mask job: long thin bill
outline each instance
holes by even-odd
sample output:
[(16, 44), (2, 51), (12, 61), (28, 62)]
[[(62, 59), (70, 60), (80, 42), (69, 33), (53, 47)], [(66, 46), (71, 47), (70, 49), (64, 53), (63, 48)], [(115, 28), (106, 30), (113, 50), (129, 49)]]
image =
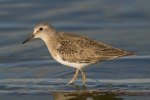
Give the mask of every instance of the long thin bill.
[(22, 44), (23, 44), (30, 40), (34, 38), (34, 34), (33, 34), (27, 38)]

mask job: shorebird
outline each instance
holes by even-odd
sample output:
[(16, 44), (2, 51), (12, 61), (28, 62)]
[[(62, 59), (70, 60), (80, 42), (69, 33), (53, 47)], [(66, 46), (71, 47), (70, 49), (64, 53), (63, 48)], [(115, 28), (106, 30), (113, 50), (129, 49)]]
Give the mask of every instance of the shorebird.
[(42, 22), (34, 27), (34, 29), (33, 34), (26, 39), (23, 43), (23, 44), (30, 40), (34, 38), (41, 38), (45, 43), (51, 55), (55, 60), (64, 65), (76, 68), (76, 71), (73, 78), (70, 80), (69, 84), (72, 84), (77, 77), (78, 76), (78, 72), (80, 69), (82, 76), (82, 83), (85, 84), (86, 76), (84, 72), (83, 73), (83, 68), (89, 65), (93, 64), (106, 60), (113, 59), (119, 57), (131, 55), (134, 55), (134, 53), (123, 50), (109, 46), (98, 41), (85, 36), (77, 35), (78, 34), (73, 34), (66, 32), (60, 32), (53, 28), (53, 26), (46, 22)]

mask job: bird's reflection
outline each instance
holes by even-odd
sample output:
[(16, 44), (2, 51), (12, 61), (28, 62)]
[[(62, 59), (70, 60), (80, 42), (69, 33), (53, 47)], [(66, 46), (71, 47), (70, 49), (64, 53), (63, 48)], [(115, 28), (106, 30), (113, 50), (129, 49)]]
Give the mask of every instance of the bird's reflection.
[(54, 95), (54, 100), (123, 100), (122, 98), (116, 97), (119, 96), (112, 93), (101, 93), (97, 91), (91, 91), (87, 90), (86, 85), (82, 85), (70, 84), (76, 88), (76, 90), (72, 91), (55, 91), (51, 93)]
[(107, 94), (101, 93), (103, 94), (99, 93), (91, 92), (87, 92), (83, 91), (85, 92), (81, 91), (83, 92), (79, 91), (81, 92), (77, 91), (72, 91), (64, 92), (56, 91), (52, 93), (54, 96), (54, 100), (123, 100), (123, 98), (117, 97), (118, 96), (114, 94), (110, 94), (106, 93)]
[(86, 91), (86, 85), (82, 85), (82, 88), (80, 89), (80, 86), (76, 84), (72, 83), (73, 84), (69, 84), (75, 87), (77, 91), (78, 90), (83, 90)]

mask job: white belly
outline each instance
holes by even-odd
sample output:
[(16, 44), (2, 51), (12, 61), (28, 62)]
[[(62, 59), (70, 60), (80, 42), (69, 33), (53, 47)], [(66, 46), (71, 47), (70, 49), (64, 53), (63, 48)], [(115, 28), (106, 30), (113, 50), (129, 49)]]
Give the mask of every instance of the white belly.
[(73, 63), (62, 60), (62, 59), (58, 54), (56, 59), (55, 57), (55, 60), (64, 65), (76, 68), (80, 69), (85, 67), (86, 66), (90, 65), (90, 63)]

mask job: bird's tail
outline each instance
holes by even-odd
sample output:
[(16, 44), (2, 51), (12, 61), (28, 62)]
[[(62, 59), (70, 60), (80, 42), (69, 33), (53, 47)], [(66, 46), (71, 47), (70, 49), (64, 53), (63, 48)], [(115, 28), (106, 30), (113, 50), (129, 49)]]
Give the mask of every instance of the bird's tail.
[(127, 55), (138, 55), (132, 52), (127, 52), (126, 56)]

